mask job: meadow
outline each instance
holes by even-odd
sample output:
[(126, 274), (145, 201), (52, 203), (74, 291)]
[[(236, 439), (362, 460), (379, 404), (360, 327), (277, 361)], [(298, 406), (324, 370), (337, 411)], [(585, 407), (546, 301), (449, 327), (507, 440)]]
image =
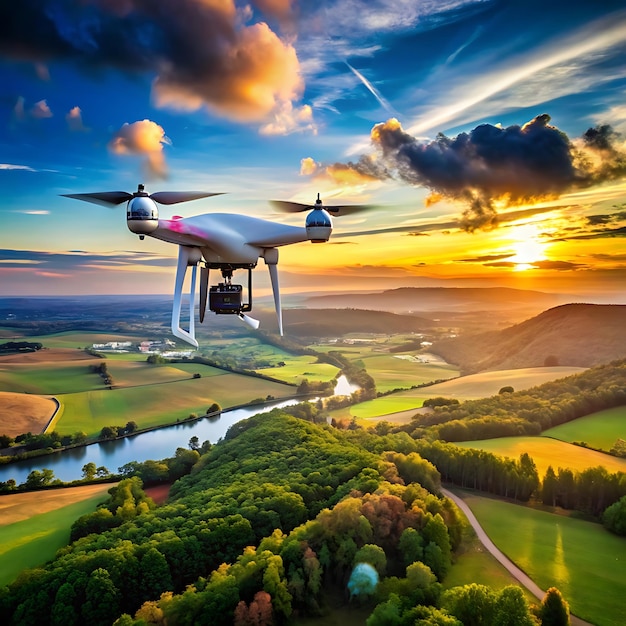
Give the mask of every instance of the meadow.
[(603, 466), (610, 472), (626, 472), (626, 459), (611, 456), (603, 453), (542, 436), (534, 437), (506, 437), (484, 440), (460, 442), (454, 445), (484, 450), (502, 456), (518, 459), (522, 453), (528, 453), (535, 462), (539, 474), (542, 478), (549, 465), (555, 470), (559, 467), (580, 471), (592, 467)]
[(626, 578), (624, 574), (624, 563), (626, 559), (626, 540), (608, 532), (599, 524), (536, 510), (519, 505), (465, 493), (464, 498), (489, 536), (500, 549), (535, 581), (544, 590), (552, 586), (557, 586), (569, 603), (572, 613), (599, 626), (622, 626), (624, 622), (623, 599), (626, 594)]
[(591, 447), (608, 451), (613, 447), (618, 438), (626, 439), (626, 407), (616, 407), (591, 414), (547, 430), (542, 433), (543, 436), (555, 438), (567, 442), (585, 442)]
[(269, 395), (278, 399), (294, 395), (294, 387), (257, 378), (223, 372), (218, 375), (165, 383), (156, 383), (110, 390), (104, 389), (57, 396), (63, 407), (63, 412), (55, 427), (60, 433), (86, 432), (89, 436), (98, 434), (104, 426), (123, 425), (132, 420), (141, 428), (151, 427), (186, 419), (191, 413), (204, 414), (210, 405), (217, 402), (223, 409), (247, 403), (255, 399), (264, 399)]
[[(583, 371), (583, 368), (569, 367), (542, 367), (488, 372), (450, 379), (433, 385), (398, 392), (332, 412), (331, 415), (337, 419), (349, 419), (353, 417), (363, 420), (383, 416), (387, 420), (394, 423), (394, 413), (421, 408), (425, 399), (439, 396), (458, 399), (459, 401), (477, 399), (496, 395), (503, 386), (511, 386), (517, 391), (530, 388), (550, 381)], [(414, 363), (416, 371), (423, 367), (427, 371), (432, 371), (433, 363)], [(367, 372), (377, 381), (375, 369)], [(402, 415), (398, 422), (405, 422), (407, 415)], [(455, 370), (447, 370), (451, 373)], [(367, 425), (365, 421), (361, 425)]]
[(108, 490), (112, 485), (107, 484), (11, 495), (0, 497), (0, 587), (13, 581), (22, 570), (40, 565), (54, 557), (57, 550), (68, 544), (71, 524), (80, 516), (95, 510), (98, 504), (106, 499)]

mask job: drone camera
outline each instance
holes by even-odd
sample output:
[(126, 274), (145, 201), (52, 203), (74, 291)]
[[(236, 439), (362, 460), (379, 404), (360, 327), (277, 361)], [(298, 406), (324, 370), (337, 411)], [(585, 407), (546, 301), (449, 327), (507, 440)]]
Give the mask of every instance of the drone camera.
[(209, 293), (209, 309), (217, 314), (238, 314), (246, 308), (242, 304), (242, 285), (221, 283), (220, 284), (211, 286)]

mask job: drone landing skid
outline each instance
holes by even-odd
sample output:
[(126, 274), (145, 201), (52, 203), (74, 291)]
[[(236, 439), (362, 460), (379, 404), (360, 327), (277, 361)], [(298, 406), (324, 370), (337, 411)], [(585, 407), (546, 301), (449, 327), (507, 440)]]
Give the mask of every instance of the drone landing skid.
[[(245, 314), (252, 309), (252, 271), (256, 264), (240, 264), (207, 263), (201, 267), (199, 317), (200, 323), (204, 321), (207, 306), (213, 313), (236, 315), (241, 321), (256, 330), (260, 325), (259, 321)], [(198, 343), (195, 337), (195, 319), (197, 267), (201, 257), (198, 249), (180, 245), (179, 251), (174, 294), (171, 331), (173, 335), (198, 349)], [(269, 270), (278, 322), (279, 332), (283, 336), (283, 325), (277, 266), (278, 260), (278, 251), (274, 248), (264, 249), (264, 259)], [(182, 292), (187, 269), (190, 265), (192, 270), (189, 297), (189, 330), (181, 328)], [(248, 269), (248, 303), (242, 302), (243, 286), (231, 282), (232, 274), (235, 269)], [(209, 288), (209, 269), (220, 269), (224, 281)]]

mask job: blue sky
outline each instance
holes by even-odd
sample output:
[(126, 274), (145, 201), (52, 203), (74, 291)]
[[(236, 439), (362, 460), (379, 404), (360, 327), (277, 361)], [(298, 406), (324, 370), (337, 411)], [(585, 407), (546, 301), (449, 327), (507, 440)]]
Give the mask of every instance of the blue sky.
[(143, 181), (150, 191), (192, 188), (228, 194), (162, 211), (164, 215), (217, 211), (238, 212), (299, 224), (301, 217), (274, 215), (267, 199), (311, 202), (319, 191), (328, 203), (369, 202), (381, 209), (336, 220), (334, 242), (324, 247), (302, 244), (281, 250), (281, 279), (287, 291), (420, 285), (503, 285), (582, 294), (598, 301), (619, 301), (625, 284), (626, 170), (626, 16), (623, 2), (483, 0), (372, 1), (220, 0), (22, 0), (0, 6), (0, 282), (0, 295), (106, 293), (170, 293), (177, 250), (158, 241), (139, 242), (125, 227), (123, 213), (62, 198), (59, 194), (111, 190), (133, 191)]

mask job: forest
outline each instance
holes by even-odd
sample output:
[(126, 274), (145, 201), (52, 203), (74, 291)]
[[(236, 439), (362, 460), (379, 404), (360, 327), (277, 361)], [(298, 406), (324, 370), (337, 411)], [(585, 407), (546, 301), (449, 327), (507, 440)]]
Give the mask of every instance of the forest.
[[(326, 597), (336, 589), (344, 589), (344, 602), (372, 601), (374, 609), (368, 625), (396, 624), (471, 625), (467, 617), (478, 602), (494, 616), (491, 624), (534, 624), (531, 608), (518, 586), (497, 593), (477, 585), (442, 591), (441, 583), (450, 569), (462, 535), (462, 523), (454, 503), (440, 495), (440, 472), (417, 452), (418, 443), (402, 432), (382, 435), (361, 430), (340, 430), (308, 422), (278, 410), (234, 424), (225, 438), (201, 456), (195, 450), (192, 472), (173, 483), (167, 503), (158, 507), (144, 494), (139, 476), (125, 478), (109, 491), (111, 497), (95, 512), (77, 520), (72, 530), (73, 543), (58, 552), (56, 559), (40, 568), (24, 571), (15, 582), (0, 591), (0, 608), (8, 623), (18, 625), (129, 624), (285, 624), (299, 616), (322, 616), (328, 609)], [(535, 612), (541, 617), (560, 596), (555, 590)]]
[(502, 393), (488, 398), (466, 401), (459, 404), (456, 400), (439, 399), (432, 413), (416, 415), (411, 423), (397, 428), (410, 433), (412, 437), (455, 442), (508, 436), (535, 435), (547, 429), (597, 411), (626, 404), (626, 360), (622, 359), (523, 391)]

